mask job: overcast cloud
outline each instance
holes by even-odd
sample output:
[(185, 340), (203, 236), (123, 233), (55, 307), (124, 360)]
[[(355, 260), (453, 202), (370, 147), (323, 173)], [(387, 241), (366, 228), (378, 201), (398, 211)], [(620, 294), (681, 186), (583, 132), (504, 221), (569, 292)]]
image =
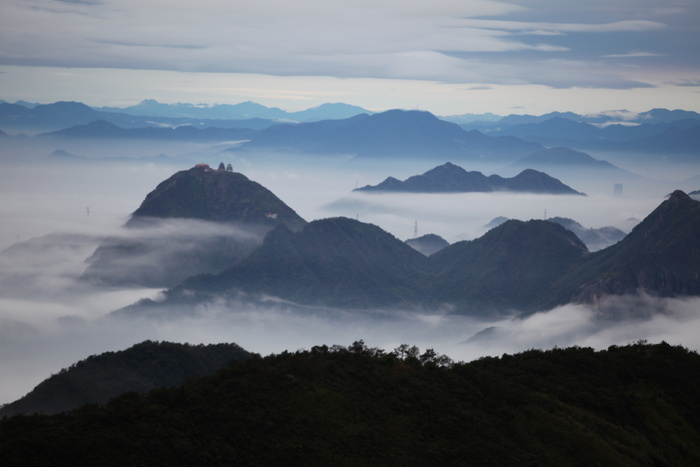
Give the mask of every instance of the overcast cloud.
[(700, 62), (694, 47), (700, 40), (697, 22), (700, 17), (700, 4), (692, 0), (667, 0), (661, 5), (654, 0), (590, 1), (563, 1), (553, 4), (537, 0), (514, 0), (499, 2), (487, 0), (413, 2), (391, 0), (359, 1), (328, 1), (308, 0), (292, 3), (280, 0), (227, 2), (222, 0), (184, 1), (97, 0), (93, 1), (45, 0), (5, 0), (0, 6), (0, 65), (81, 69), (164, 70), (183, 72), (252, 74), (283, 76), (402, 80), (485, 85), (541, 85), (554, 88), (636, 89), (681, 84), (697, 86)]

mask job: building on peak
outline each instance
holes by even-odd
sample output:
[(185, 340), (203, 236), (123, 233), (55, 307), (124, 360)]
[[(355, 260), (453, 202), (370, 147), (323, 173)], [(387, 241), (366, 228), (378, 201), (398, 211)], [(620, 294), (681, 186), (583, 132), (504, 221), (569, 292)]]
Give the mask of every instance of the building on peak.
[(225, 166), (223, 162), (220, 162), (220, 163), (217, 169), (219, 171), (225, 171)]
[(202, 169), (207, 170), (211, 170), (210, 166), (208, 164), (204, 163), (197, 163), (194, 168)]
[(226, 171), (231, 172), (233, 172), (233, 169), (231, 164), (229, 162), (226, 168)]

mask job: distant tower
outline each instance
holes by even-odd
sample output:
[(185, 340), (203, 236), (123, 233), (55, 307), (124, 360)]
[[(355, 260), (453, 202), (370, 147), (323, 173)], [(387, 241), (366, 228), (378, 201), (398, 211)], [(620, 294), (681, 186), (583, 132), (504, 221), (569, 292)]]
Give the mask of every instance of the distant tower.
[(231, 172), (233, 172), (232, 166), (229, 162), (226, 168), (226, 171)]
[(217, 170), (221, 171), (225, 171), (225, 166), (223, 162), (220, 162), (220, 163)]
[(615, 183), (613, 188), (613, 192), (615, 197), (622, 197), (623, 195), (623, 184), (621, 183)]
[(418, 226), (417, 219), (414, 224), (414, 238), (415, 240), (418, 236)]

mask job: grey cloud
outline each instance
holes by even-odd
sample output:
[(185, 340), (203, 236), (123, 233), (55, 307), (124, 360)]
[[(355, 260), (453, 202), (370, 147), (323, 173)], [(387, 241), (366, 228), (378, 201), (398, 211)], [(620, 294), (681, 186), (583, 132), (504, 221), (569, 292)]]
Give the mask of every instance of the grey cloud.
[[(572, 86), (626, 88), (644, 86), (639, 80), (619, 78), (617, 69), (579, 75), (563, 72), (556, 79), (523, 69), (522, 63), (533, 63), (541, 69), (547, 63), (538, 61), (551, 54), (563, 57), (582, 54), (557, 40), (569, 34), (581, 35), (575, 47), (585, 49), (591, 35), (608, 37), (607, 42), (620, 40), (606, 34), (653, 34), (672, 27), (681, 15), (651, 13), (642, 18), (630, 3), (614, 10), (599, 2), (589, 7), (592, 19), (569, 6), (561, 6), (557, 21), (542, 21), (552, 8), (548, 7), (538, 15), (514, 2), (473, 1), (465, 3), (448, 0), (407, 5), (390, 0), (333, 4), (310, 1), (290, 5), (281, 1), (249, 2), (235, 5), (209, 0), (195, 4), (176, 2), (165, 7), (157, 3), (123, 2), (118, 9), (90, 1), (37, 2), (37, 8), (50, 8), (54, 5), (64, 5), (62, 22), (55, 22), (52, 11), (28, 9), (15, 0), (6, 7), (6, 20), (0, 20), (0, 42), (12, 45), (0, 50), (0, 63), (8, 64), (257, 73), (280, 75), (395, 78), (458, 82), (487, 82), (511, 84), (515, 75), (518, 83), (532, 83), (560, 87)], [(511, 61), (510, 53), (536, 54), (518, 62)], [(182, 43), (183, 30), (195, 41)], [(661, 51), (653, 53), (670, 54), (658, 40)], [(681, 2), (681, 8), (691, 8)]]

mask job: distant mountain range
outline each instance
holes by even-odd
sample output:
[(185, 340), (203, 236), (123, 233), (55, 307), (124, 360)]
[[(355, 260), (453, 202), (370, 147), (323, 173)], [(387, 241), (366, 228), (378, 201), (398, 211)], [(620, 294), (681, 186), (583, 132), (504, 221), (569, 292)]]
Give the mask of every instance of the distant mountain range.
[(597, 251), (612, 245), (622, 240), (627, 234), (623, 231), (615, 227), (609, 226), (598, 228), (587, 228), (572, 219), (559, 217), (552, 217), (547, 220), (561, 225), (576, 234), (587, 247), (591, 251)]
[(480, 172), (476, 171), (469, 172), (458, 166), (449, 162), (434, 168), (421, 175), (412, 176), (404, 181), (400, 181), (393, 177), (389, 177), (379, 184), (373, 186), (369, 185), (353, 190), (364, 192), (396, 192), (419, 193), (447, 193), (508, 191), (544, 194), (579, 195), (584, 195), (545, 173), (530, 169), (524, 170), (513, 178), (504, 178), (497, 175), (486, 176)]
[(78, 125), (56, 131), (41, 134), (37, 136), (43, 139), (71, 139), (94, 140), (105, 139), (109, 140), (128, 139), (140, 140), (144, 139), (178, 141), (192, 141), (215, 142), (241, 140), (249, 139), (255, 135), (257, 131), (245, 128), (241, 129), (235, 128), (204, 128), (200, 129), (187, 125), (173, 128), (167, 127), (153, 127), (149, 126), (138, 128), (123, 128), (104, 120), (97, 120), (83, 125)]
[(348, 118), (358, 114), (369, 114), (373, 113), (362, 108), (345, 104), (325, 104), (318, 107), (298, 112), (288, 112), (275, 108), (270, 108), (250, 102), (232, 105), (199, 106), (188, 104), (162, 104), (152, 100), (146, 100), (138, 105), (124, 108), (102, 107), (93, 108), (78, 102), (58, 102), (50, 104), (11, 104), (0, 100), (0, 128), (4, 129), (33, 131), (55, 131), (102, 120), (124, 128), (163, 127), (191, 126), (199, 129), (208, 127), (261, 129), (282, 121), (297, 122)]
[(526, 142), (512, 137), (489, 137), (477, 131), (465, 131), (457, 125), (439, 119), (428, 112), (391, 110), (371, 115), (359, 115), (348, 119), (289, 125), (277, 125), (263, 130), (248, 142), (232, 151), (248, 151), (285, 152), (311, 154), (339, 154), (363, 157), (446, 157), (459, 160), (514, 160), (543, 148), (539, 144)]
[(590, 149), (616, 151), (632, 151), (646, 153), (654, 153), (662, 151), (677, 153), (694, 153), (700, 148), (700, 113), (675, 111), (680, 113), (669, 112), (668, 117), (673, 116), (679, 117), (678, 121), (666, 118), (650, 118), (632, 126), (628, 123), (603, 126), (591, 124), (576, 118), (557, 116), (545, 120), (535, 119), (526, 123), (506, 125), (505, 119), (495, 123), (483, 124), (465, 124), (461, 126), (467, 130), (477, 129), (491, 136), (514, 136), (527, 141), (535, 142), (547, 146), (563, 146), (582, 149)]
[(456, 313), (490, 315), (518, 310), (524, 312), (540, 310), (571, 302), (599, 302), (608, 295), (643, 293), (662, 296), (700, 295), (696, 256), (700, 253), (700, 203), (678, 190), (624, 238), (608, 248), (592, 253), (574, 233), (559, 224), (577, 227), (573, 222), (523, 221), (508, 220), (476, 240), (453, 243), (428, 257), (376, 226), (345, 218), (314, 220), (295, 233), (283, 224), (269, 232), (260, 246), (219, 273), (194, 276), (166, 292), (163, 303), (143, 302), (119, 313), (166, 311), (173, 304), (191, 304), (223, 296), (274, 296), (303, 305), (355, 308), (440, 306), (447, 303), (454, 307)]
[(503, 171), (516, 173), (525, 169), (533, 169), (545, 172), (561, 179), (605, 181), (610, 183), (643, 181), (642, 177), (632, 172), (623, 169), (603, 160), (598, 160), (586, 153), (563, 147), (554, 147), (537, 151), (504, 167)]
[(568, 112), (557, 112), (540, 116), (513, 115), (498, 119), (489, 113), (484, 121), (473, 121), (459, 125), (426, 112), (393, 110), (375, 114), (359, 107), (342, 104), (328, 104), (298, 112), (288, 112), (249, 102), (233, 105), (204, 106), (187, 104), (163, 104), (148, 99), (137, 106), (122, 108), (93, 108), (77, 102), (59, 102), (43, 105), (0, 103), (0, 130), (16, 132), (45, 133), (41, 138), (162, 140), (207, 142), (248, 141), (231, 150), (352, 155), (363, 157), (434, 157), (462, 160), (511, 162), (547, 147), (561, 146), (582, 150), (613, 151), (621, 153), (646, 154), (657, 158), (661, 153), (669, 161), (679, 160), (688, 161), (700, 150), (700, 114), (689, 111), (658, 109), (620, 119), (616, 114), (584, 116)]
[(250, 101), (232, 105), (221, 104), (209, 105), (196, 105), (183, 103), (171, 104), (164, 104), (148, 98), (137, 105), (122, 108), (108, 107), (103, 107), (95, 109), (105, 112), (124, 113), (132, 115), (215, 120), (238, 120), (255, 119), (305, 121), (311, 121), (348, 118), (358, 114), (371, 114), (372, 112), (360, 107), (341, 103), (328, 103), (302, 111), (288, 112), (276, 107), (271, 108)]

